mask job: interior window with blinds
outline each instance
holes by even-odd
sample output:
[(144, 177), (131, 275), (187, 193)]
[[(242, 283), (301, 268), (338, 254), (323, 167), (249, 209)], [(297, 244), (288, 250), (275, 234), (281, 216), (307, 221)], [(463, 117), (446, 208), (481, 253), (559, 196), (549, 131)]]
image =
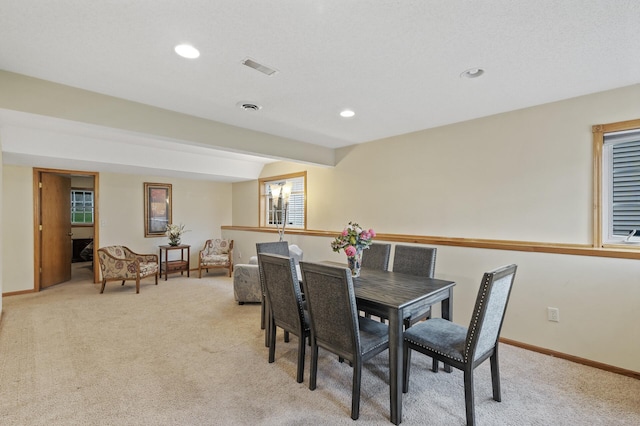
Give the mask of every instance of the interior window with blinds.
[(268, 180), (262, 181), (263, 188), (261, 193), (265, 194), (265, 201), (266, 209), (264, 218), (267, 225), (281, 225), (285, 219), (283, 200), (282, 196), (275, 200), (271, 192), (271, 185), (280, 185), (291, 184), (291, 192), (286, 217), (286, 227), (304, 229), (305, 227), (305, 176), (288, 177), (272, 180)]
[(603, 205), (606, 206), (603, 210), (604, 219), (603, 236), (606, 242), (640, 242), (640, 128), (626, 131), (608, 133), (604, 134), (603, 157)]

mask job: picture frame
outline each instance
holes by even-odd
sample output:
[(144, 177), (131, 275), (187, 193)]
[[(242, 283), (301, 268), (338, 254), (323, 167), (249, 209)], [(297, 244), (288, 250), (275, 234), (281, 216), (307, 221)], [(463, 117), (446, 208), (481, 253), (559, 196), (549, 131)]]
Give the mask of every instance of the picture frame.
[(163, 183), (154, 183), (144, 182), (144, 227), (145, 237), (161, 237), (165, 236), (167, 225), (172, 223), (172, 185)]

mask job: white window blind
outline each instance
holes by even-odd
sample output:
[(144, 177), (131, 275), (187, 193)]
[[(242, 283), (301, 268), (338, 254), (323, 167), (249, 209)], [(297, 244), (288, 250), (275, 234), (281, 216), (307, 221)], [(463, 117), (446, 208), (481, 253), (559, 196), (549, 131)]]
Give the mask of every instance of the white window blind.
[(640, 230), (640, 129), (635, 129), (630, 131), (616, 132), (604, 135), (603, 161), (603, 192), (606, 197), (603, 201), (607, 204), (605, 216), (609, 241), (618, 240), (622, 237), (626, 237), (633, 229)]

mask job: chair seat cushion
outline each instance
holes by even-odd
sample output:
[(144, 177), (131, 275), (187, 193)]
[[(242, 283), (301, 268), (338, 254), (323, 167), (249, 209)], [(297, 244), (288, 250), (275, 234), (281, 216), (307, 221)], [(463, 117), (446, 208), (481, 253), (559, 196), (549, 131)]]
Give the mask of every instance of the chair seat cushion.
[(140, 265), (140, 275), (143, 276), (150, 275), (156, 273), (158, 270), (158, 263), (154, 262), (141, 262)]
[(360, 330), (361, 350), (363, 354), (367, 353), (383, 345), (388, 345), (388, 326), (384, 323), (360, 316), (358, 317), (359, 326)]
[(441, 355), (463, 362), (466, 338), (467, 334), (467, 328), (441, 318), (434, 318), (418, 324), (406, 330), (404, 334), (404, 339), (415, 345), (423, 347)]
[(213, 254), (209, 255), (203, 255), (201, 259), (201, 264), (204, 265), (225, 265), (229, 263), (229, 256), (227, 255), (220, 255)]

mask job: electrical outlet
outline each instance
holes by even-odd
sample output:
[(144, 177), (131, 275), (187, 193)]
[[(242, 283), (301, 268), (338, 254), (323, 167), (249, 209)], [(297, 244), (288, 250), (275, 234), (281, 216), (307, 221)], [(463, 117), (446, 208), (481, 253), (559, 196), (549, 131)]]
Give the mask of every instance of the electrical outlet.
[(559, 310), (558, 308), (548, 307), (547, 309), (548, 317), (548, 321), (557, 322), (559, 322)]

